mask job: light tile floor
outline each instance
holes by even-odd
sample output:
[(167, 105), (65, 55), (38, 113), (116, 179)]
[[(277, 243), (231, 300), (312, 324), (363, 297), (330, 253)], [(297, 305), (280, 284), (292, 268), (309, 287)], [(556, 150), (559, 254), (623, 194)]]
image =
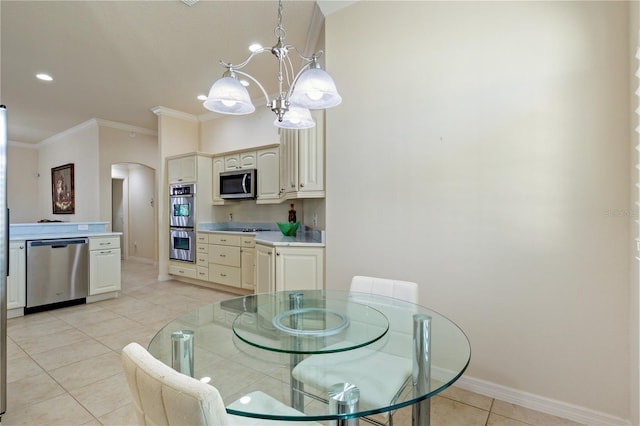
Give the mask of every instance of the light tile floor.
[[(123, 261), (122, 270), (122, 291), (119, 298), (9, 319), (8, 325), (8, 367), (7, 412), (2, 418), (2, 425), (125, 425), (136, 424), (130, 396), (120, 364), (120, 351), (128, 342), (135, 341), (146, 347), (152, 337), (168, 321), (200, 305), (230, 297), (230, 294), (172, 281), (157, 282), (157, 269), (150, 265)], [(575, 425), (575, 423), (453, 387), (431, 400), (431, 425), (473, 426)], [(394, 417), (394, 425), (410, 425), (411, 408), (400, 410)]]

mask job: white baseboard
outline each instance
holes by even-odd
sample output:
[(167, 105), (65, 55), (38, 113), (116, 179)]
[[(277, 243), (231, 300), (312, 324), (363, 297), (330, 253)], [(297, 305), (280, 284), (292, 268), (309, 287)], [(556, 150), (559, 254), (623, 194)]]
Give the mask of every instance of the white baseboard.
[(467, 376), (463, 376), (453, 385), (460, 388), (527, 408), (587, 425), (592, 426), (632, 426), (630, 420), (623, 419), (606, 413), (600, 412), (587, 408), (529, 393), (507, 387)]

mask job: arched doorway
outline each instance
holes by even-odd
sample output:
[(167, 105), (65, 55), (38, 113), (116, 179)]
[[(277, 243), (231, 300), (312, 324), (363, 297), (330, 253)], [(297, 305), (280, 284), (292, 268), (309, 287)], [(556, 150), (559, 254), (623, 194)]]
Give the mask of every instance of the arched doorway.
[(155, 180), (155, 170), (147, 166), (134, 163), (118, 163), (111, 166), (112, 189), (112, 229), (116, 232), (122, 232), (122, 255), (124, 259), (147, 263), (157, 263), (157, 210)]

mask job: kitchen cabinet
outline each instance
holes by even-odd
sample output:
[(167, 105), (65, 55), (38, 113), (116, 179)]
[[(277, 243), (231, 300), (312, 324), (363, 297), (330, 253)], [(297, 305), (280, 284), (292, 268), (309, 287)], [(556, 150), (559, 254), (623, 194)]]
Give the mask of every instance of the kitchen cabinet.
[(256, 292), (261, 292), (291, 290), (315, 290), (324, 288), (324, 247), (284, 246), (271, 247), (260, 244), (256, 244)]
[(256, 249), (255, 238), (252, 236), (243, 236), (241, 239), (241, 287), (244, 289), (253, 290), (255, 287), (255, 265)]
[(225, 162), (224, 157), (213, 157), (212, 162), (212, 204), (217, 205), (224, 205), (225, 200), (221, 198), (220, 193), (220, 182), (219, 177), (220, 173), (224, 172)]
[[(7, 278), (7, 310), (24, 308), (26, 303), (26, 249), (25, 241), (11, 241), (9, 247), (9, 274)], [(12, 316), (10, 313), (8, 317)]]
[(169, 184), (195, 183), (195, 223), (211, 221), (212, 216), (212, 211), (211, 207), (212, 203), (212, 161), (211, 156), (199, 154), (189, 154), (185, 156), (167, 158), (168, 180)]
[(169, 159), (167, 165), (168, 184), (183, 183), (195, 183), (197, 180), (197, 160), (196, 156), (191, 155), (184, 157)]
[(256, 204), (280, 203), (283, 194), (280, 183), (280, 152), (279, 147), (275, 147), (257, 151), (257, 182), (258, 183)]
[(324, 181), (324, 126), (321, 112), (315, 112), (316, 126), (310, 129), (280, 129), (281, 160), (281, 183), (286, 199), (311, 198), (324, 198), (325, 194)]
[(214, 233), (209, 236), (209, 280), (218, 283), (234, 287), (241, 288), (241, 258), (240, 251), (241, 239), (239, 235), (225, 234), (222, 233), (218, 234)]
[(196, 236), (196, 278), (204, 281), (208, 281), (209, 267), (209, 257), (208, 234), (197, 233)]
[(89, 237), (89, 257), (90, 261), (89, 268), (89, 296), (122, 290), (121, 289), (121, 259), (120, 236), (93, 237)]
[(224, 158), (224, 171), (229, 171), (241, 169), (249, 169), (256, 168), (256, 151), (248, 151), (236, 154), (226, 155)]
[(275, 247), (266, 246), (261, 244), (256, 244), (255, 261), (256, 268), (255, 271), (255, 285), (256, 293), (275, 292)]

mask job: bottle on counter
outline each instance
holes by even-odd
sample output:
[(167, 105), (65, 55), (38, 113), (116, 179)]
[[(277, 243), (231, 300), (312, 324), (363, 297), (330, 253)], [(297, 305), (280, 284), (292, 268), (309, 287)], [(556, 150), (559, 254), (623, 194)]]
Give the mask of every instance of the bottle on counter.
[(294, 204), (291, 204), (290, 207), (288, 214), (288, 222), (294, 223), (297, 222), (296, 213), (296, 211), (294, 207)]

